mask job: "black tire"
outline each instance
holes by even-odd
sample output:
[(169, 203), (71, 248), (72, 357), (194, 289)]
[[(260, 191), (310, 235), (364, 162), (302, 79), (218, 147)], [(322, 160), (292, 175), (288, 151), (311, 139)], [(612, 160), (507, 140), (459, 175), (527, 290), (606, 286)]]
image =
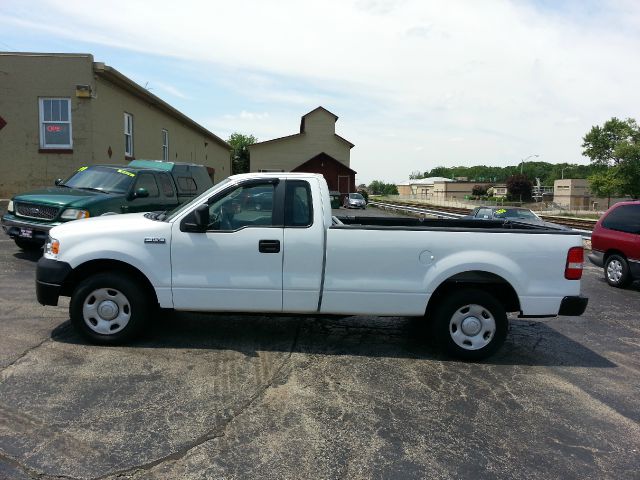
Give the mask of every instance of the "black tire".
[[(150, 299), (144, 289), (132, 277), (119, 273), (99, 273), (82, 280), (76, 287), (72, 295), (69, 307), (69, 312), (72, 324), (81, 335), (92, 343), (108, 345), (122, 344), (131, 341), (141, 333), (149, 315), (152, 310)], [(112, 304), (116, 304), (117, 317), (110, 319), (108, 318), (114, 309)], [(86, 301), (88, 314), (86, 320), (84, 310)], [(95, 312), (90, 312), (93, 308), (95, 304)]]
[(605, 262), (604, 269), (604, 273), (605, 279), (609, 285), (619, 288), (623, 288), (627, 286), (631, 283), (632, 279), (630, 275), (628, 263), (624, 257), (613, 253), (612, 255), (608, 256)]
[(25, 251), (34, 252), (43, 249), (43, 244), (39, 242), (34, 241), (21, 238), (15, 238), (14, 240), (17, 246), (21, 249)]
[[(508, 327), (508, 319), (503, 305), (492, 295), (483, 290), (475, 289), (463, 289), (456, 291), (450, 291), (433, 310), (435, 334), (439, 344), (449, 355), (466, 360), (482, 360), (494, 354), (503, 344), (506, 338)], [(466, 333), (463, 328), (467, 329)]]

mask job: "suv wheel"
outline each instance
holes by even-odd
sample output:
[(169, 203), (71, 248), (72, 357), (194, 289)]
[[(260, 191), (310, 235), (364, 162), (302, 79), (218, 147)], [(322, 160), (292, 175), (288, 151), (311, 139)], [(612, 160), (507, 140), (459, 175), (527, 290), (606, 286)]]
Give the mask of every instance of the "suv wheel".
[(631, 278), (629, 274), (629, 268), (626, 259), (620, 255), (614, 254), (607, 257), (604, 267), (605, 278), (608, 284), (612, 286), (621, 288), (626, 286), (631, 282)]

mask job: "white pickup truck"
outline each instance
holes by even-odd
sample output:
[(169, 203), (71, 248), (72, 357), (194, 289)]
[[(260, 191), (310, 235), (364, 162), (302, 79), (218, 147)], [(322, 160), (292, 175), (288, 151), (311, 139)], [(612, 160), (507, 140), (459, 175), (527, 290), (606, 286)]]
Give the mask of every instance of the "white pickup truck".
[(467, 359), (481, 359), (496, 351), (504, 341), (508, 330), (507, 312), (516, 312), (522, 317), (544, 317), (583, 314), (588, 300), (579, 295), (584, 256), (580, 234), (538, 226), (498, 221), (446, 220), (409, 218), (332, 216), (328, 187), (322, 175), (298, 173), (236, 175), (222, 181), (197, 198), (171, 212), (108, 216), (70, 222), (52, 229), (36, 273), (37, 300), (44, 305), (57, 305), (59, 296), (70, 296), (70, 318), (75, 328), (90, 341), (109, 344), (127, 341), (142, 332), (158, 308), (186, 311), (253, 312), (261, 314), (419, 316), (433, 322), (436, 335), (449, 353)]

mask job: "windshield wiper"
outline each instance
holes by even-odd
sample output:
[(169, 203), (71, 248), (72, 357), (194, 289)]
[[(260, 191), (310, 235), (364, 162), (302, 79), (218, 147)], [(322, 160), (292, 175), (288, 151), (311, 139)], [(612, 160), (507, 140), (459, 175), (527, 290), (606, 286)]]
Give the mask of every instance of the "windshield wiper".
[(110, 193), (110, 192), (100, 189), (92, 187), (75, 187), (82, 190), (84, 190), (93, 191), (101, 193)]
[(159, 221), (163, 221), (166, 217), (167, 211), (158, 211), (154, 212), (147, 212), (144, 216), (152, 220)]

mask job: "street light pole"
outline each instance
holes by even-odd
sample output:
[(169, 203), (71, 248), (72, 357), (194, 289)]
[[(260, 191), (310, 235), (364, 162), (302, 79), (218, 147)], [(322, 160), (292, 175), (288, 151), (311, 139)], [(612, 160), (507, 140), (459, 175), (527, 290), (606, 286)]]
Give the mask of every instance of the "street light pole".
[(521, 174), (523, 174), (523, 168), (525, 161), (531, 158), (535, 157), (539, 157), (539, 155), (537, 154), (533, 154), (521, 160)]

